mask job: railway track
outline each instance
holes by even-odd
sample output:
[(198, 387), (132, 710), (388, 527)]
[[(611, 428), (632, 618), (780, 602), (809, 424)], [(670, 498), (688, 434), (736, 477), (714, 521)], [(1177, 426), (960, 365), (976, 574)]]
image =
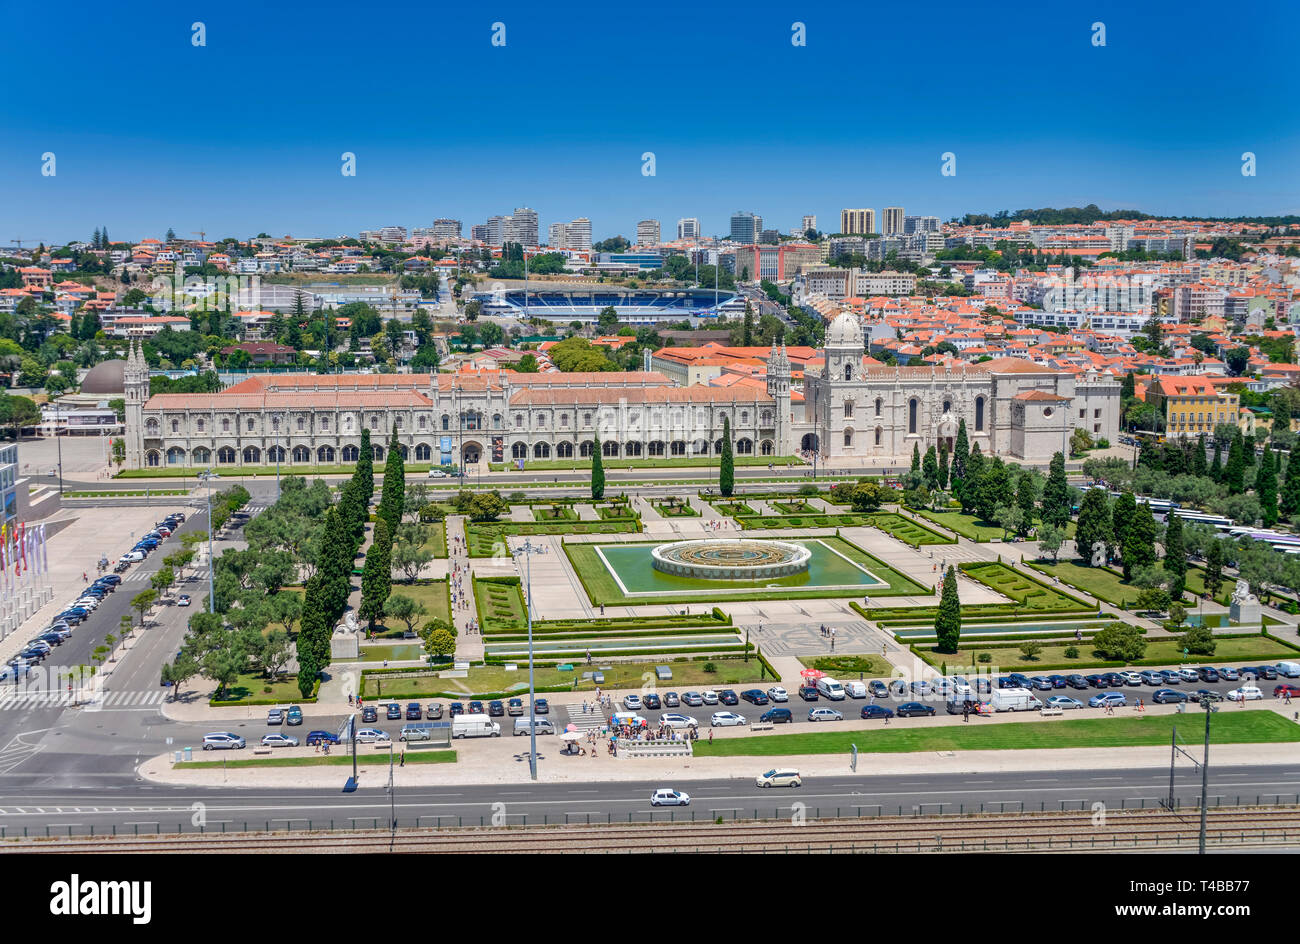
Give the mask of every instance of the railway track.
[[(1196, 848), (1200, 820), (1197, 812), (1128, 812), (920, 817), (897, 820), (810, 820), (803, 824), (767, 821), (591, 826), (512, 827), (480, 828), (278, 832), (202, 833), (168, 835), (14, 839), (0, 844), (0, 852), (94, 853), (267, 853), (284, 852), (347, 853), (388, 851), (438, 853), (514, 853), (568, 851), (590, 853), (698, 852), (735, 853), (1043, 852), (1080, 852)], [(1300, 811), (1293, 808), (1259, 808), (1208, 813), (1207, 844), (1219, 847), (1252, 847), (1300, 844)]]

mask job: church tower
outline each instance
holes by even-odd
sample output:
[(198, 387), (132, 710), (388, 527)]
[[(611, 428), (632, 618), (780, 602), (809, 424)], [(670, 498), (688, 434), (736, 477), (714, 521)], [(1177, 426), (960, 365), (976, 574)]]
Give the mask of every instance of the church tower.
[(774, 339), (767, 361), (767, 393), (775, 400), (775, 422), (776, 438), (774, 444), (775, 455), (786, 456), (794, 454), (790, 392), (791, 382), (791, 369), (784, 343), (778, 348)]
[(128, 355), (124, 369), (125, 426), (126, 468), (144, 468), (143, 423), (143, 406), (149, 395), (149, 370), (143, 354), (142, 343), (130, 342)]

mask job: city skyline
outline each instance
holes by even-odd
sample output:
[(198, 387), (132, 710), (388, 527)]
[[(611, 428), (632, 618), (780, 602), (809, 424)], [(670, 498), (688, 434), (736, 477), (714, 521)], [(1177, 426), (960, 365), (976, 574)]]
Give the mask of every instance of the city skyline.
[[(1295, 175), (1300, 143), (1289, 109), (1299, 82), (1284, 64), (1296, 13), (1280, 3), (1262, 4), (1248, 24), (1167, 3), (1134, 10), (1103, 4), (1094, 15), (1017, 4), (979, 11), (945, 3), (918, 10), (856, 11), (825, 3), (790, 9), (763, 2), (742, 17), (692, 8), (693, 31), (625, 11), (558, 24), (528, 7), (486, 14), (409, 8), (410, 31), (346, 18), (328, 2), (310, 22), (288, 11), (266, 10), (254, 35), (232, 10), (183, 16), (147, 3), (129, 20), (91, 9), (56, 34), (39, 28), (40, 9), (13, 9), (10, 35), (28, 38), (5, 51), (11, 74), (43, 75), (41, 93), (8, 98), (0, 168), (11, 238), (65, 242), (106, 224), (123, 239), (164, 232), (330, 236), (395, 223), (411, 227), (449, 216), (470, 226), (517, 206), (533, 207), (544, 224), (590, 216), (595, 238), (634, 234), (637, 220), (700, 217), (704, 235), (725, 234), (731, 212), (744, 207), (786, 233), (807, 213), (831, 222), (844, 207), (899, 207), (940, 218), (1023, 207), (1088, 205), (1182, 216), (1300, 214)], [(694, 70), (682, 90), (663, 84), (665, 107), (627, 109), (618, 86), (538, 82), (559, 53), (595, 64), (613, 47), (622, 61), (709, 61), (721, 36), (747, 50), (767, 93), (751, 105), (720, 78), (706, 95)], [(125, 44), (150, 51), (145, 104), (84, 93), (100, 82), (99, 54)], [(836, 64), (863, 50), (856, 27), (868, 25), (910, 58), (886, 60), (882, 80), (862, 98), (871, 121), (845, 121), (845, 97), (857, 94), (858, 70)], [(1226, 81), (1188, 89), (1181, 49), (1211, 44), (1220, 57), (1250, 56), (1253, 95)], [(392, 71), (338, 73), (320, 50), (382, 48)], [(425, 19), (438, 27), (438, 79), (418, 73)], [(473, 75), (468, 109), (451, 105), (457, 75)], [(62, 121), (50, 101), (75, 101), (74, 117)], [(205, 47), (192, 46), (192, 22), (203, 15)], [(1256, 155), (1256, 177), (1242, 176), (1242, 154)], [(342, 154), (355, 154), (356, 177), (341, 175)], [(792, 45), (792, 23), (805, 24), (807, 46)], [(956, 176), (941, 175), (942, 156), (955, 154)], [(496, 22), (505, 23), (505, 46), (491, 46)], [(1094, 22), (1105, 24), (1105, 47), (1093, 46)], [(55, 155), (56, 175), (41, 176), (45, 154)], [(271, 55), (281, 83), (261, 79)], [(1030, 80), (1009, 79), (1013, 66)]]

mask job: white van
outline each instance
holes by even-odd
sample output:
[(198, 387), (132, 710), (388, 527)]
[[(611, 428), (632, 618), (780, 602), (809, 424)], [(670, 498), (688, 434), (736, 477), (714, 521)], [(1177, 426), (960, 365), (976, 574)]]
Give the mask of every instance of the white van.
[(868, 691), (865, 682), (859, 681), (849, 681), (844, 684), (844, 691), (849, 698), (858, 699), (862, 699), (867, 697)]
[[(535, 718), (536, 729), (536, 735), (555, 735), (555, 727), (549, 719), (541, 718)], [(530, 719), (526, 718), (516, 718), (513, 731), (515, 736), (526, 735), (530, 733)]]
[(1300, 663), (1291, 661), (1283, 661), (1276, 664), (1275, 667), (1278, 673), (1288, 678), (1295, 678), (1300, 677)]
[(1004, 689), (992, 689), (990, 701), (995, 711), (1022, 711), (1037, 710), (1042, 708), (1042, 703), (1032, 692), (1024, 688), (1008, 688)]
[(500, 733), (500, 726), (488, 717), (480, 714), (459, 714), (452, 720), (452, 738), (477, 737), (498, 737)]
[(845, 691), (840, 682), (828, 676), (825, 676), (817, 680), (816, 687), (818, 694), (830, 700), (843, 700), (845, 697)]

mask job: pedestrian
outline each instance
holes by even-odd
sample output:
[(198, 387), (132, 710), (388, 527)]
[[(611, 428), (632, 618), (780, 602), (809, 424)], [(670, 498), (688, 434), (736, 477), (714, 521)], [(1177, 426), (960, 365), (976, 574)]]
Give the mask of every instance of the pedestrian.
[(405, 750), (403, 749), (400, 759), (399, 766), (404, 768), (405, 756)]
[(709, 731), (708, 743), (711, 745), (713, 740), (713, 731), (711, 727)]
[(967, 723), (969, 722), (970, 707), (969, 702), (963, 702), (963, 721)]

